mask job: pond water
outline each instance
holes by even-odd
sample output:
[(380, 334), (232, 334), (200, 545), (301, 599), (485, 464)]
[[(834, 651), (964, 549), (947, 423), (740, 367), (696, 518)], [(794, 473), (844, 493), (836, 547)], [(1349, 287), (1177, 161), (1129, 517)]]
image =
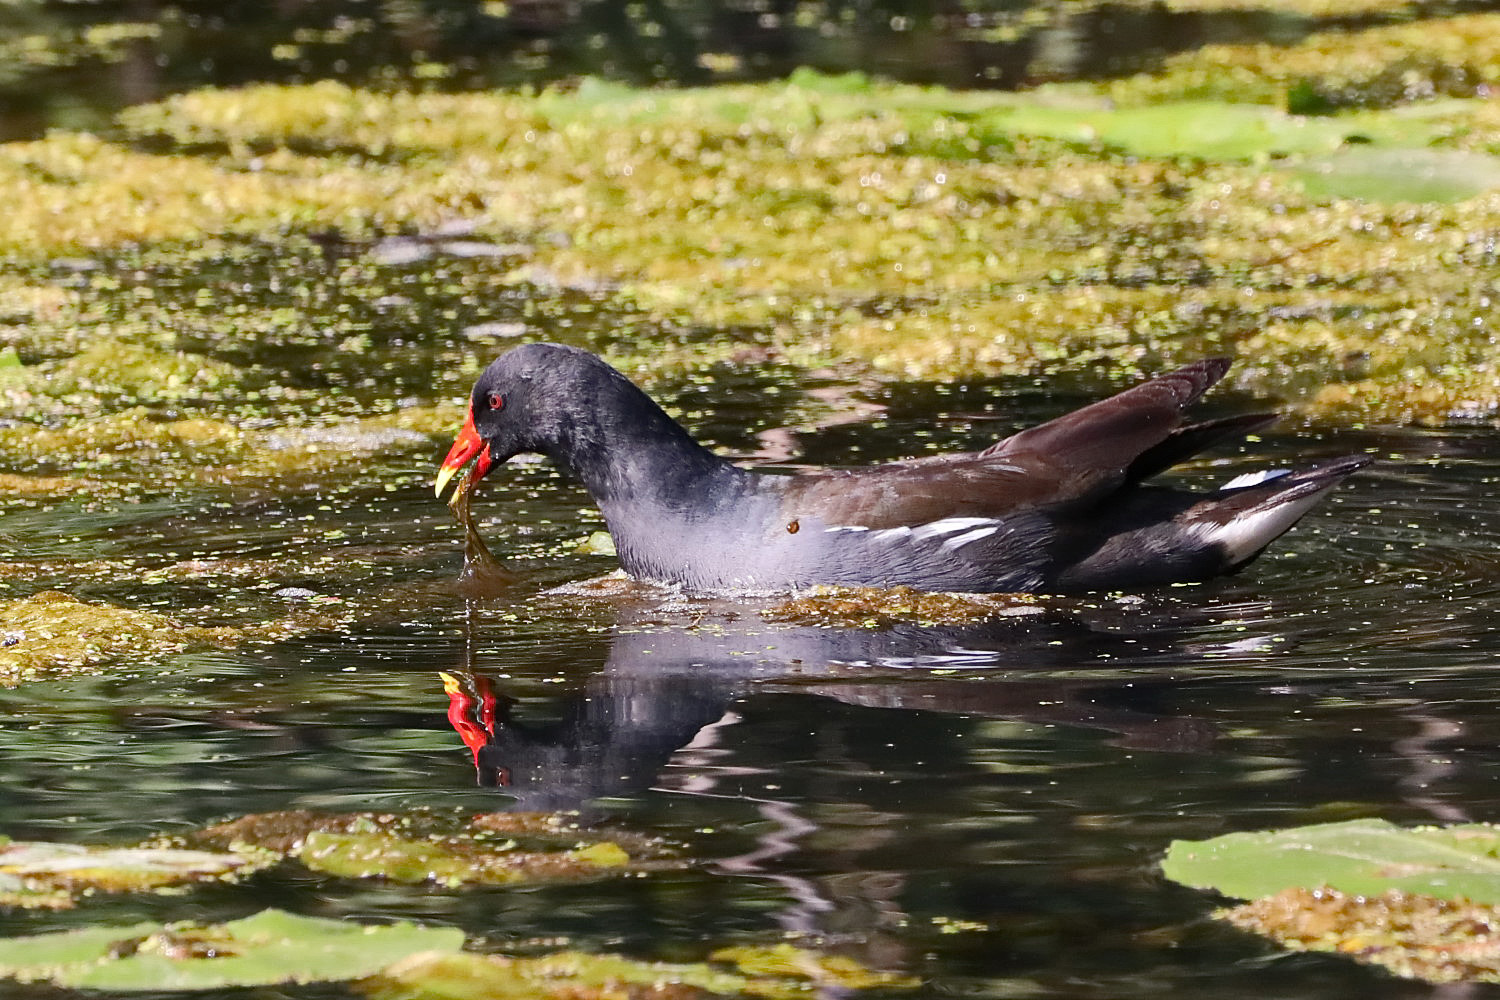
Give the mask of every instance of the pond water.
[[(482, 948), (525, 953), (565, 945), (650, 959), (697, 960), (717, 945), (783, 936), (923, 979), (922, 996), (1055, 997), (1422, 995), (1433, 991), (1333, 957), (1289, 956), (1207, 919), (1217, 900), (1164, 881), (1156, 866), (1171, 839), (1360, 816), (1410, 822), (1500, 819), (1500, 715), (1495, 686), (1499, 459), (1494, 429), (1438, 430), (1280, 430), (1180, 476), (1203, 483), (1310, 455), (1372, 451), (1381, 461), (1352, 480), (1241, 577), (1206, 585), (1092, 599), (1042, 600), (1031, 612), (978, 625), (843, 627), (767, 623), (750, 608), (556, 595), (551, 587), (608, 572), (612, 560), (568, 547), (601, 525), (585, 494), (543, 464), (513, 465), (491, 475), (474, 502), (492, 546), (521, 576), (513, 590), (470, 606), (455, 591), (461, 535), (429, 484), (440, 452), (369, 459), (330, 486), (268, 491), (166, 488), (109, 499), (10, 502), (3, 517), (5, 557), (55, 563), (12, 591), (59, 585), (78, 595), (185, 612), (221, 606), (248, 620), (316, 599), (360, 610), (354, 626), (0, 691), (0, 817), (10, 838), (123, 843), (250, 812), (279, 811), (578, 809), (587, 823), (658, 834), (686, 847), (692, 867), (643, 877), (523, 890), (404, 888), (321, 878), (280, 866), (240, 887), (91, 899), (75, 912), (0, 912), (0, 936), (135, 919), (231, 919), (271, 904), (306, 914), (458, 925)], [(858, 386), (831, 372), (801, 383), (753, 364), (661, 389), (702, 436), (742, 455), (760, 450), (804, 393), (846, 389), (867, 404), (864, 418), (797, 433), (795, 462), (839, 464), (973, 446), (1095, 396), (1106, 387), (1088, 378)], [(476, 760), (450, 724), (442, 671), (494, 692), (499, 722)], [(272, 578), (142, 574), (143, 567), (261, 558), (295, 567)], [(462, 353), (481, 364), (494, 347), (456, 337), (417, 359), (430, 370)], [(535, 336), (592, 342), (585, 309), (566, 321), (531, 320)], [(41, 987), (1, 983), (0, 997), (41, 997)], [(1248, 403), (1225, 392), (1206, 408), (1228, 413)], [(438, 391), (463, 391), (452, 363)], [(289, 997), (339, 994), (321, 987), (285, 989)], [(121, 572), (68, 570), (115, 559)], [(358, 378), (328, 383), (358, 400)], [(383, 370), (377, 349), (364, 374)]]

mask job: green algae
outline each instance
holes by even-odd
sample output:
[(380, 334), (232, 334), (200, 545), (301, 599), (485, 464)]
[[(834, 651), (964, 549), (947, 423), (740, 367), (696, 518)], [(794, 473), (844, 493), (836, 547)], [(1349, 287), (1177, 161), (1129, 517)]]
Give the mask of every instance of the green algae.
[(821, 987), (832, 989), (915, 988), (920, 983), (912, 977), (874, 971), (845, 956), (815, 953), (786, 943), (770, 946), (741, 946), (719, 949), (710, 956), (715, 961), (730, 962), (747, 974), (806, 978)]
[[(450, 288), (441, 342), (417, 406), (443, 406), (431, 392), (460, 393), (487, 353), (452, 330), (486, 297), (530, 288), (541, 312), (568, 316), (567, 297), (582, 295), (640, 319), (635, 327), (585, 341), (631, 370), (699, 370), (754, 350), (794, 369), (853, 359), (886, 373), (927, 378), (1024, 371), (1100, 358), (1133, 370), (1226, 351), (1255, 360), (1235, 376), (1247, 392), (1285, 396), (1310, 417), (1343, 421), (1492, 419), (1500, 398), (1488, 321), (1500, 204), (1490, 179), (1500, 126), (1492, 101), (1472, 98), (1493, 68), (1493, 14), (1323, 34), (1291, 47), (1218, 46), (1172, 60), (1159, 72), (1108, 84), (1058, 86), (1027, 94), (964, 93), (802, 73), (783, 83), (649, 91), (596, 82), (530, 94), (379, 94), (335, 83), (197, 91), (125, 112), (120, 142), (69, 133), (0, 147), (0, 180), (15, 189), (18, 212), (0, 221), (0, 246), (29, 261), (137, 246), (161, 248), (143, 280), (109, 267), (66, 279), (35, 269), (0, 283), (0, 342), (15, 345), (21, 365), (0, 369), (0, 401), (9, 385), (60, 433), (85, 420), (151, 418), (100, 448), (11, 428), (0, 448), (15, 463), (77, 457), (79, 469), (132, 468), (130, 450), (169, 467), (258, 470), (265, 478), (337, 471), (317, 448), (269, 455), (247, 431), (268, 421), (315, 429), (346, 419), (396, 420), (393, 394), (365, 393), (360, 413), (273, 371), (255, 344), (319, 345), (321, 366), (351, 375), (365, 365), (408, 379), (363, 310), (394, 298), (379, 254), (392, 233), (429, 252), (456, 221), (475, 244), (500, 249)], [(323, 335), (309, 321), (335, 302), (323, 277), (309, 272), (302, 297), (280, 291), (264, 304), (208, 282), (173, 299), (172, 247), (209, 231), (225, 246), (315, 236), (351, 291)], [(1418, 81), (1395, 98), (1328, 100), (1322, 114), (1298, 114), (1285, 95), (1310, 78), (1332, 94), (1368, 52), (1385, 72)], [(1474, 68), (1470, 88), (1424, 83), (1399, 55)], [(181, 441), (172, 411), (188, 400), (219, 429), (208, 442)], [(131, 364), (102, 373), (81, 330), (108, 336)], [(1234, 80), (1217, 91), (1191, 81)], [(142, 315), (120, 314), (124, 294)]]
[(237, 629), (190, 626), (163, 614), (83, 601), (59, 592), (47, 591), (22, 599), (0, 603), (0, 632), (5, 637), (0, 649), (0, 685), (9, 686), (28, 680), (91, 668), (128, 658), (146, 660), (191, 650), (225, 647), (243, 636)]
[(881, 628), (897, 622), (916, 622), (924, 624), (968, 624), (1010, 615), (1034, 613), (1039, 610), (1035, 596), (1020, 594), (997, 595), (923, 592), (909, 588), (818, 587), (762, 610), (761, 616), (771, 622), (832, 627), (858, 627)]
[(379, 834), (341, 834), (316, 831), (309, 834), (296, 856), (311, 870), (342, 878), (375, 878), (404, 883), (432, 882), (450, 887), (465, 884), (499, 885), (593, 878), (629, 867), (631, 858), (615, 845), (599, 844), (573, 851), (543, 853), (502, 850), (455, 842), (414, 841), (406, 838)]
[(1479, 96), (1500, 79), (1500, 17), (1494, 14), (1474, 14), (1370, 27), (1362, 31), (1333, 30), (1312, 35), (1296, 44), (1209, 45), (1172, 58), (1159, 70), (1107, 85), (1107, 93), (1121, 103), (1211, 98), (1243, 103), (1291, 105), (1292, 110), (1328, 111), (1357, 107), (1386, 107), (1443, 96)]
[(1269, 897), (1216, 912), (1215, 916), (1244, 930), (1259, 934), (1288, 949), (1334, 954), (1383, 967), (1397, 976), (1437, 983), (1500, 982), (1500, 907), (1391, 890), (1376, 894), (1351, 894), (1325, 888), (1289, 888)]
[(0, 841), (0, 906), (59, 909), (74, 906), (80, 897), (100, 893), (150, 892), (210, 882), (237, 881), (266, 866), (276, 856), (264, 851), (213, 853), (154, 845), (114, 848), (46, 842), (24, 842)]
[(555, 998), (561, 1000), (656, 998), (663, 1000), (718, 996), (785, 998), (807, 996), (815, 989), (910, 989), (919, 984), (911, 977), (875, 972), (840, 957), (784, 946), (768, 949), (737, 947), (714, 954), (710, 963), (647, 963), (613, 955), (563, 951), (541, 956), (513, 957), (462, 952), (463, 933), (455, 928), (425, 927), (407, 922), (373, 925), (299, 915), (272, 909), (216, 925), (186, 921), (93, 927), (0, 940), (0, 975), (30, 983), (45, 982), (78, 989), (169, 992), (291, 983), (350, 982), (353, 989), (376, 1000), (387, 998)]
[[(1061, 105), (870, 84), (832, 89), (805, 75), (787, 86), (648, 93), (604, 87), (526, 98), (466, 95), (464, 111), (483, 98), (494, 102), (475, 135), (451, 133), (405, 140), (427, 157), (447, 142), (489, 147), (463, 161), (475, 180), (503, 164), (508, 181), (503, 201), (479, 195), (493, 226), (506, 232), (565, 232), (566, 241), (540, 241), (514, 277), (534, 281), (611, 281), (623, 297), (664, 318), (762, 326), (769, 351), (799, 363), (858, 356), (881, 368), (924, 377), (1029, 369), (1082, 354), (1137, 358), (1154, 343), (1170, 340), (1178, 355), (1236, 348), (1266, 362), (1245, 384), (1264, 393), (1297, 368), (1319, 382), (1344, 382), (1343, 357), (1373, 353), (1399, 356), (1365, 374), (1387, 389), (1377, 407), (1350, 407), (1313, 396), (1296, 399), (1309, 412), (1361, 419), (1447, 420), (1449, 398), (1465, 417), (1492, 405), (1496, 395), (1487, 334), (1443, 315), (1466, 306), (1473, 286), (1445, 265), (1454, 253), (1483, 246), (1493, 206), (1483, 198), (1457, 206), (1388, 207), (1310, 200), (1291, 178), (1261, 164), (1120, 160), (1108, 152), (1058, 146), (1081, 115), (1076, 98)], [(203, 93), (170, 106), (178, 128), (221, 129), (237, 143), (275, 144), (305, 128), (322, 135), (345, 128), (344, 146), (423, 134), (415, 98), (387, 106), (363, 97), (360, 114), (301, 112), (295, 95), (258, 90), (247, 113), (230, 118), (227, 96)], [(1337, 354), (1294, 353), (1277, 337), (1256, 336), (1285, 296), (1304, 301), (1307, 288), (1388, 294), (1396, 261), (1404, 279), (1444, 305), (1427, 311), (1444, 328), (1395, 337), (1380, 307), (1334, 327)], [(1244, 113), (1302, 138), (1294, 151), (1324, 153), (1352, 133), (1420, 144), (1451, 133), (1451, 123), (1407, 119), (1312, 122), (1247, 108)], [(1232, 134), (1231, 145), (1191, 150), (1201, 156), (1273, 151), (1261, 135)], [(355, 104), (355, 93), (329, 85), (305, 96), (311, 106)], [(1433, 370), (1420, 355), (1435, 341), (1452, 343), (1456, 362)], [(1207, 326), (1200, 317), (1229, 309), (1245, 318), (1234, 331)], [(1161, 133), (1145, 119), (1117, 126), (1146, 135)], [(1439, 393), (1454, 372), (1466, 372), (1457, 392)], [(1222, 106), (1203, 104), (1198, 117), (1227, 117)]]
[(234, 367), (203, 356), (180, 351), (169, 353), (117, 338), (105, 336), (93, 338), (76, 353), (53, 362), (28, 367), (17, 362), (0, 371), (0, 391), (11, 397), (21, 393), (31, 406), (38, 397), (60, 400), (78, 408), (95, 409), (104, 401), (124, 397), (146, 402), (163, 402), (205, 395), (230, 382), (235, 373)]
[(448, 504), (464, 533), (464, 564), (457, 583), (460, 592), (473, 599), (490, 596), (504, 591), (518, 580), (518, 576), (493, 555), (484, 541), (472, 514), (471, 505), (476, 486), (470, 467), (466, 467), (461, 473)]
[(616, 956), (565, 952), (536, 957), (513, 957), (464, 954), (413, 957), (355, 986), (374, 1000), (394, 1000), (398, 997), (425, 1000), (468, 1000), (472, 998), (555, 998), (559, 1000), (623, 1000), (637, 997), (652, 1000), (682, 1000), (715, 996), (749, 996), (779, 999), (810, 995), (813, 990), (912, 989), (920, 984), (912, 977), (876, 972), (842, 957), (782, 945), (771, 948), (733, 947), (712, 954), (711, 964), (645, 963)]
[(74, 906), (74, 900), (71, 894), (62, 890), (34, 888), (24, 880), (7, 875), (0, 876), (0, 908), (62, 910)]
[(670, 865), (661, 842), (625, 833), (621, 839), (583, 829), (559, 817), (524, 814), (507, 822), (485, 814), (466, 821), (429, 813), (401, 814), (328, 814), (296, 811), (249, 816), (205, 829), (191, 838), (196, 842), (230, 848), (252, 847), (293, 857), (309, 869), (337, 878), (376, 878), (406, 884), (435, 883), (443, 886), (532, 884), (541, 882), (578, 881), (651, 870)]
[[(314, 600), (278, 615), (240, 624), (193, 624), (183, 618), (222, 622), (227, 615), (217, 604), (175, 616), (98, 601), (86, 601), (56, 590), (43, 590), (23, 598), (0, 600), (0, 688), (83, 673), (103, 672), (125, 665), (137, 667), (153, 664), (177, 654), (235, 647), (337, 628), (356, 614), (337, 600)], [(178, 563), (159, 571), (145, 570), (125, 560), (95, 560), (74, 562), (8, 564), (0, 577), (10, 582), (51, 576), (74, 583), (85, 580), (118, 584), (121, 580), (202, 579), (204, 568)], [(278, 568), (284, 572), (289, 566), (284, 560)]]

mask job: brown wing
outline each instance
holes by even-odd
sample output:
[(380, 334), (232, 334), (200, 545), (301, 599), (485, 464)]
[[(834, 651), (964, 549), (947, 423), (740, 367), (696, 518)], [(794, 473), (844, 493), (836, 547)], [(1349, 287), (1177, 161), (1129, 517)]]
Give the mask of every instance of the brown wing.
[(1207, 359), (1192, 364), (1005, 439), (980, 452), (926, 458), (855, 470), (834, 470), (794, 477), (785, 483), (784, 504), (789, 515), (815, 515), (832, 525), (858, 525), (876, 529), (921, 524), (947, 517), (1001, 517), (1026, 508), (1085, 501), (1119, 487), (1136, 459), (1173, 438), (1167, 450), (1182, 458), (1182, 412), (1228, 371), (1228, 359)]

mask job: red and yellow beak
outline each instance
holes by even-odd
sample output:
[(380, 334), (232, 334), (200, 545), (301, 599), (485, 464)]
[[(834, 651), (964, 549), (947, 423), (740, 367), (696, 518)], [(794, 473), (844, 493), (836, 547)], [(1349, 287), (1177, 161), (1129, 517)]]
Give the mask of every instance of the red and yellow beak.
[(466, 414), (464, 422), (452, 446), (440, 467), (435, 483), (435, 494), (440, 498), (448, 483), (469, 461), (477, 456), (472, 475), (472, 480), (477, 481), (489, 472), (493, 465), (493, 461), (484, 441), (477, 432), (471, 408)]

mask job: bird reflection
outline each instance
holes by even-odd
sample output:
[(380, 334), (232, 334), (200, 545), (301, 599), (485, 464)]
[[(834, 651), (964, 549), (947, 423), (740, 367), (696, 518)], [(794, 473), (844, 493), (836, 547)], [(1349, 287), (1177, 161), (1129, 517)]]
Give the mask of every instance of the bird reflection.
[[(450, 722), (470, 751), (479, 783), (512, 795), (515, 810), (578, 811), (586, 823), (608, 818), (604, 801), (652, 794), (716, 800), (714, 815), (741, 817), (720, 855), (704, 863), (719, 873), (776, 886), (784, 902), (773, 914), (784, 932), (816, 941), (876, 969), (911, 970), (917, 961), (910, 931), (911, 851), (942, 858), (969, 850), (963, 825), (927, 824), (929, 810), (968, 815), (977, 788), (1008, 780), (965, 765), (973, 717), (1093, 728), (1130, 747), (1178, 751), (1205, 751), (1216, 735), (1206, 722), (1151, 711), (1152, 682), (1115, 669), (1122, 663), (1180, 662), (1193, 654), (1182, 626), (1128, 630), (1118, 621), (1083, 621), (1072, 615), (1038, 614), (960, 626), (893, 625), (885, 628), (736, 627), (737, 618), (673, 631), (616, 631), (603, 668), (552, 704), (542, 719), (533, 702), (507, 696), (496, 680), (474, 671), (473, 645), (462, 669), (444, 675)], [(810, 733), (805, 712), (778, 712), (788, 698), (822, 701)], [(860, 722), (871, 711), (905, 713), (899, 724)]]
[(710, 761), (726, 740), (723, 731), (741, 721), (734, 704), (749, 695), (780, 693), (829, 699), (851, 706), (955, 714), (1092, 728), (1111, 732), (1119, 746), (1188, 752), (1205, 749), (1215, 737), (1211, 726), (1199, 720), (1162, 715), (1137, 706), (1150, 697), (1151, 683), (1110, 678), (1059, 678), (1056, 672), (1184, 653), (1173, 631), (1133, 634), (1100, 628), (1067, 616), (1035, 615), (960, 626), (895, 625), (881, 629), (810, 627), (735, 630), (723, 628), (616, 633), (603, 669), (563, 696), (545, 720), (528, 720), (491, 678), (474, 671), (472, 643), (460, 670), (441, 674), (449, 701), (448, 720), (471, 753), (480, 785), (502, 788), (520, 809), (577, 810), (597, 799), (637, 795), (659, 785), (663, 770), (672, 762), (674, 791), (712, 795), (726, 774), (719, 765), (694, 768), (693, 761)]

